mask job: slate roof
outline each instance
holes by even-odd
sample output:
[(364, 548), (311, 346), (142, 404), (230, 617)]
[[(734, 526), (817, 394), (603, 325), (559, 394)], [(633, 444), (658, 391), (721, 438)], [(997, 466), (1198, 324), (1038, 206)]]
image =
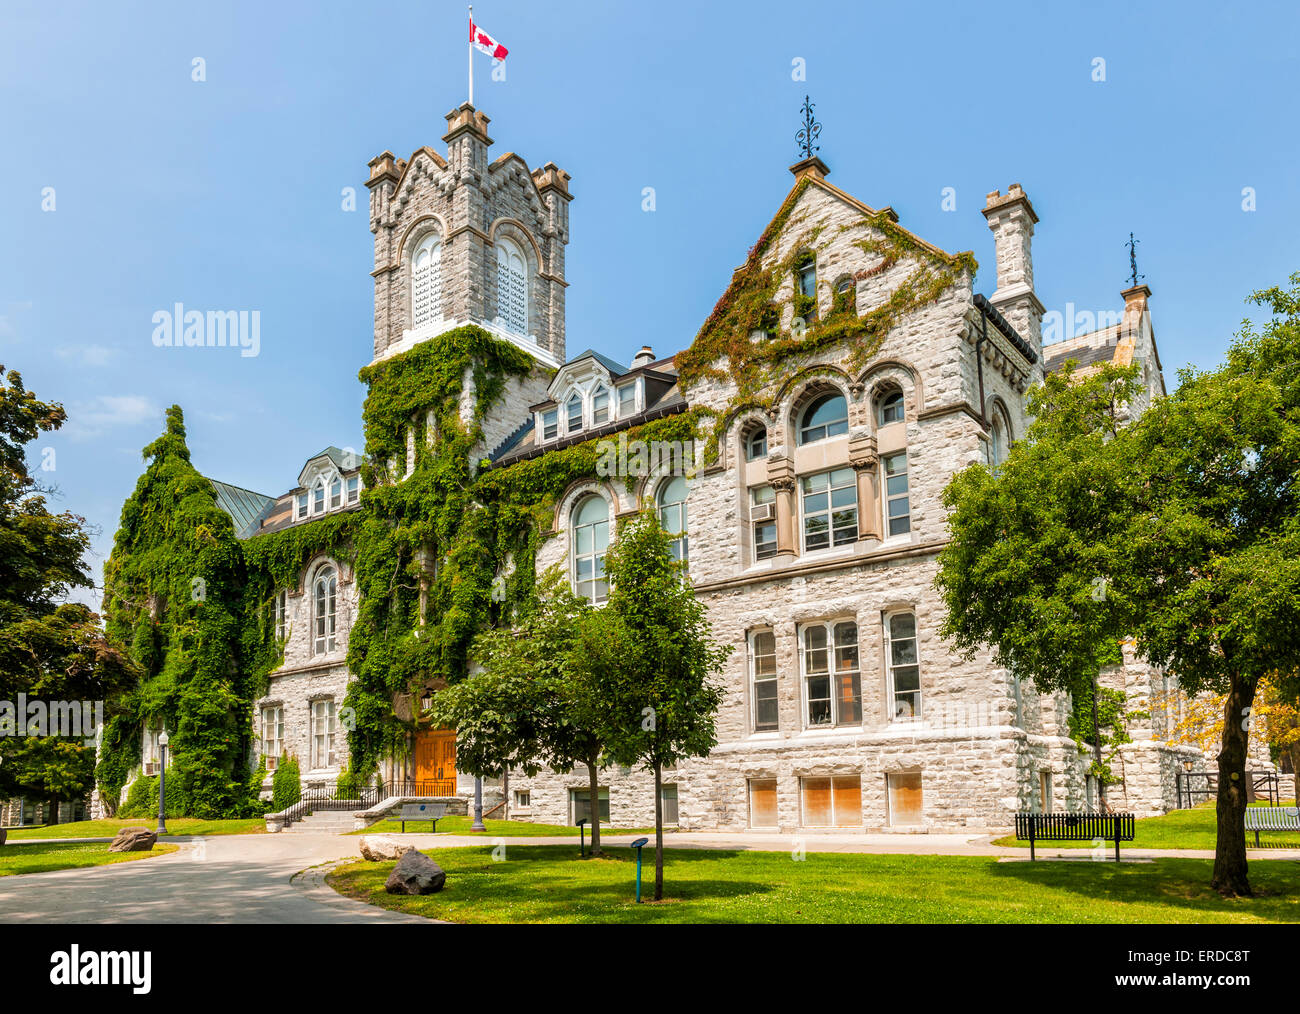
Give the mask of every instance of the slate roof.
[(218, 505), (231, 516), (237, 535), (242, 538), (257, 528), (262, 519), (276, 503), (275, 498), (213, 479), (209, 479), (216, 492)]

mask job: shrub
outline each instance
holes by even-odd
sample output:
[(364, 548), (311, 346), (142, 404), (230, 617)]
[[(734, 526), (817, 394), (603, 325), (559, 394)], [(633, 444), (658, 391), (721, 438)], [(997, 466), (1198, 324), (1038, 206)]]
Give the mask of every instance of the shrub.
[(299, 801), (301, 797), (300, 771), (297, 759), (283, 754), (278, 763), (273, 776), (273, 791), (271, 805), (271, 812), (279, 812)]

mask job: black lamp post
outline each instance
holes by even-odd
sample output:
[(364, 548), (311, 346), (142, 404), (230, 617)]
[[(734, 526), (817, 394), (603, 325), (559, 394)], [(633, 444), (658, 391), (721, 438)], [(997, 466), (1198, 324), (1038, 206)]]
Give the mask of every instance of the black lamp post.
[(476, 775), (474, 785), (474, 800), (473, 821), (470, 830), (473, 832), (485, 832), (486, 828), (483, 822), (482, 807), (482, 779)]
[(160, 733), (158, 740), (160, 752), (159, 795), (158, 826), (156, 833), (160, 836), (167, 833), (165, 822), (165, 787), (166, 751), (169, 739), (165, 730)]

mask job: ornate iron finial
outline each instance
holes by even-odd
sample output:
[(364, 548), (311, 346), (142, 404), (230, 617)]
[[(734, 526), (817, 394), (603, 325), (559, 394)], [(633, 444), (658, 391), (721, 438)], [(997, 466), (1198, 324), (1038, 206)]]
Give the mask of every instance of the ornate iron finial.
[(819, 150), (819, 146), (814, 143), (820, 134), (821, 124), (815, 121), (813, 115), (814, 104), (811, 103), (807, 94), (802, 109), (804, 120), (802, 128), (796, 133), (796, 139), (800, 149), (802, 159), (810, 158)]
[(1129, 287), (1133, 288), (1137, 286), (1139, 280), (1145, 277), (1137, 272), (1135, 249), (1138, 242), (1134, 237), (1134, 235), (1131, 231), (1129, 241), (1126, 245), (1129, 250), (1130, 256), (1131, 275), (1129, 281)]

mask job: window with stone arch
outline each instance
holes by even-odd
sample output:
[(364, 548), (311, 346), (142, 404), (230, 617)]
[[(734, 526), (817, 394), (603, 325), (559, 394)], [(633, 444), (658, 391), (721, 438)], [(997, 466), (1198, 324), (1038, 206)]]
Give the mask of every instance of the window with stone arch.
[(571, 537), (572, 572), (575, 593), (596, 606), (605, 602), (608, 596), (608, 584), (605, 574), (605, 556), (609, 543), (609, 506), (603, 497), (590, 493), (576, 505), (572, 513)]
[(337, 608), (337, 574), (332, 566), (325, 566), (318, 572), (313, 583), (313, 621), (314, 629), (313, 654), (325, 654), (336, 650)]
[(877, 392), (874, 401), (874, 406), (877, 426), (881, 427), (904, 421), (905, 417), (905, 399), (902, 391), (898, 388), (891, 385), (883, 388)]
[(687, 528), (687, 495), (688, 485), (685, 476), (676, 476), (660, 484), (656, 499), (656, 508), (660, 523), (670, 538), (670, 548), (674, 559), (683, 562), (688, 561), (689, 543)]
[(411, 327), (416, 328), (441, 318), (441, 276), (440, 272), (441, 242), (437, 234), (431, 234), (420, 241), (412, 254), (411, 263)]
[(498, 275), (498, 316), (503, 327), (515, 334), (526, 335), (528, 331), (528, 321), (527, 262), (520, 247), (511, 240), (501, 237), (496, 240)]
[(847, 433), (849, 428), (847, 398), (837, 390), (823, 391), (812, 397), (797, 415), (796, 444), (800, 446)]
[(744, 431), (742, 438), (745, 460), (752, 461), (764, 458), (768, 455), (768, 435), (766, 427), (760, 424), (755, 424)]
[(995, 470), (1004, 463), (1009, 452), (1010, 438), (1010, 429), (1008, 421), (1004, 412), (1000, 406), (994, 406), (991, 415), (989, 430), (989, 438), (987, 451), (989, 466)]

